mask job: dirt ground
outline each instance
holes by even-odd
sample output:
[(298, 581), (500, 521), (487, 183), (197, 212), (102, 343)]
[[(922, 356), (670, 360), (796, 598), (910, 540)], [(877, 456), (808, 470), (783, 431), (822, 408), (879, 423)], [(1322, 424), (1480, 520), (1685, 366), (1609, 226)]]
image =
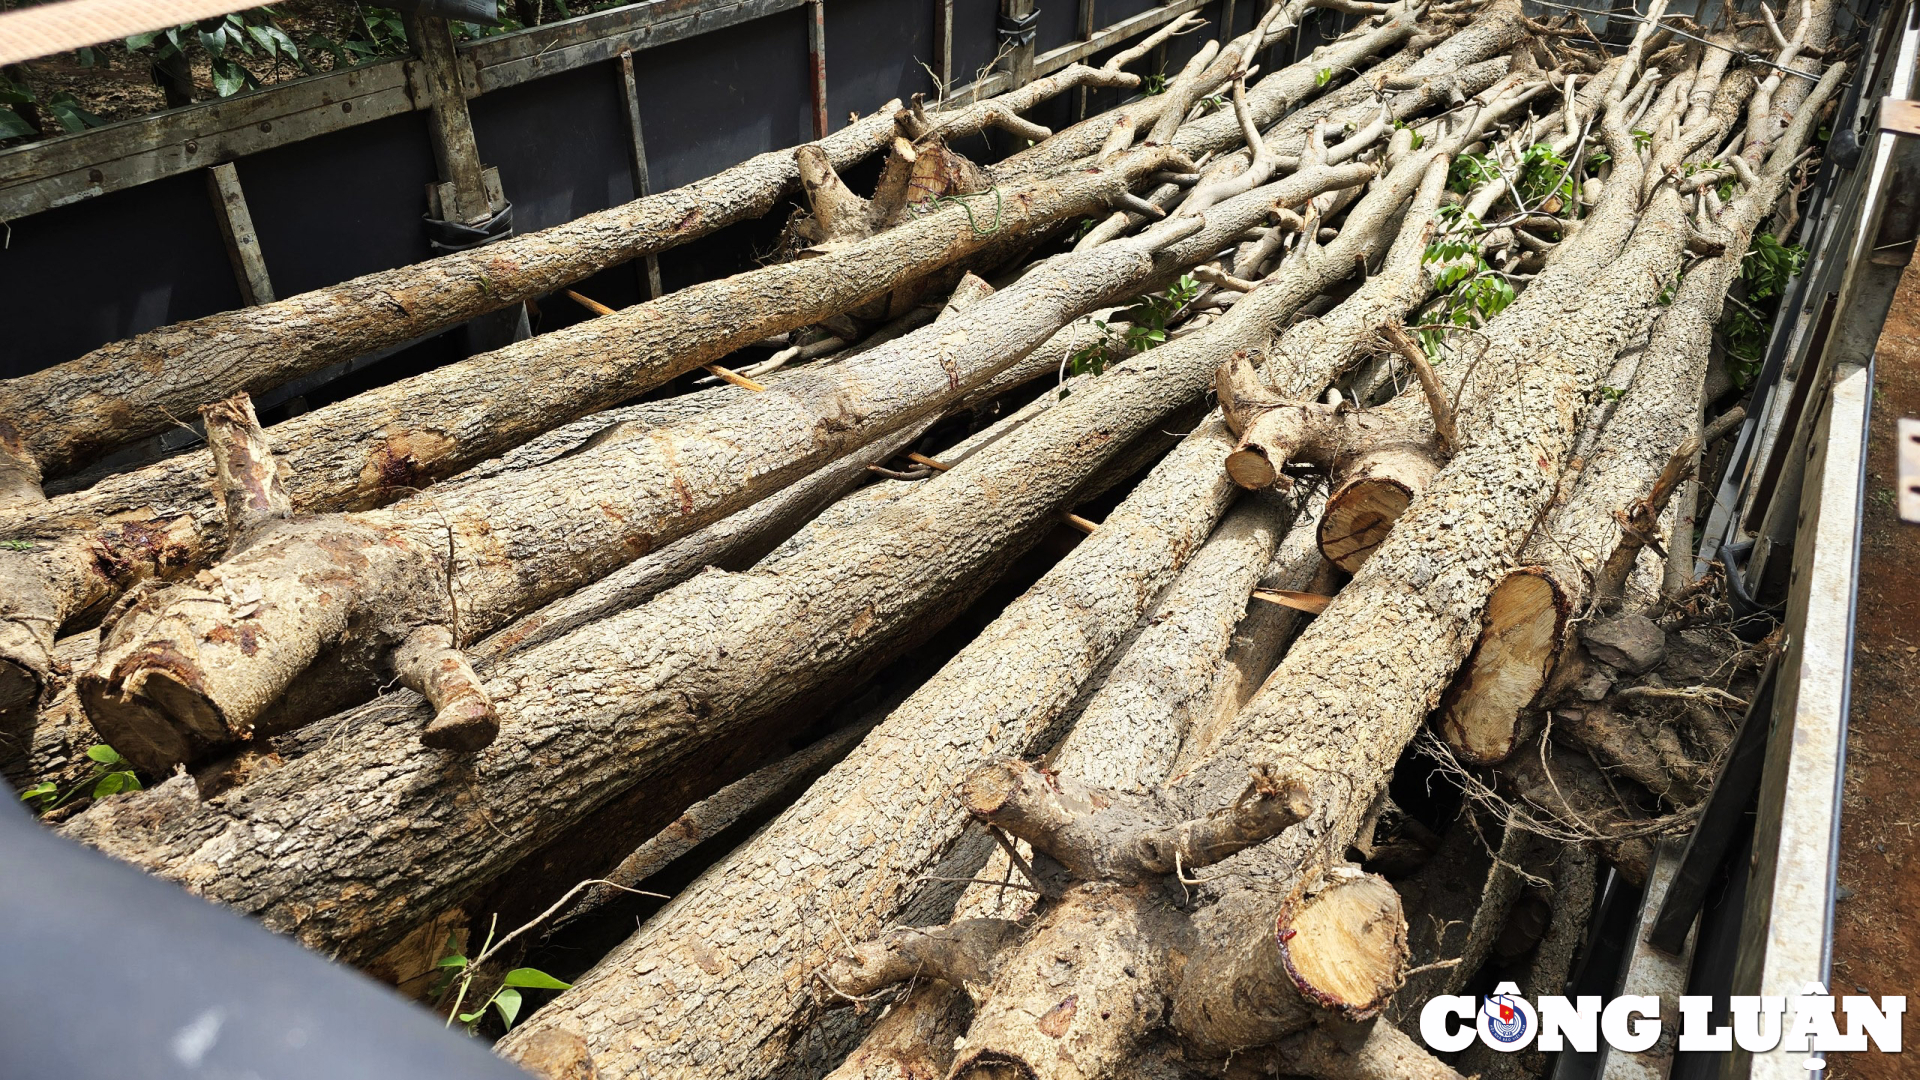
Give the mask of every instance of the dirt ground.
[[(63, 53), (9, 66), (3, 74), (43, 102), (60, 93), (70, 94), (80, 107), (107, 123), (155, 114), (166, 109), (165, 96), (154, 80), (146, 54), (129, 52), (120, 41), (98, 44), (91, 65), (83, 65), (77, 53)], [(316, 42), (316, 34), (338, 42), (369, 39), (361, 17), (394, 17), (392, 9), (327, 0), (287, 0), (268, 9), (257, 9), (249, 16), (256, 24), (266, 20), (261, 11), (271, 11), (271, 22), (301, 46), (306, 67), (282, 57), (269, 58), (256, 49), (254, 55), (229, 54), (263, 87), (334, 70), (340, 61)], [(501, 4), (501, 25), (489, 28), (462, 23), (455, 28), (459, 38), (518, 30), (527, 19), (543, 24), (621, 6), (632, 0), (515, 0)], [(195, 101), (216, 100), (211, 60), (191, 32), (184, 36)], [(38, 140), (38, 136), (0, 139), (0, 150)], [(63, 133), (52, 117), (41, 118), (48, 136)], [(0, 0), (0, 11), (14, 5), (8, 0)], [(30, 119), (36, 112), (29, 107), (23, 114)]]
[[(1865, 518), (1862, 530), (1856, 636), (1839, 867), (1840, 900), (1836, 906), (1832, 993), (1892, 995), (1920, 993), (1920, 958), (1915, 914), (1920, 907), (1920, 715), (1915, 715), (1914, 688), (1920, 673), (1920, 524), (1901, 523), (1896, 509), (1896, 420), (1920, 415), (1920, 259), (1906, 271), (1878, 346), (1869, 436)], [(1915, 1076), (1920, 1070), (1911, 1050), (1903, 1054), (1832, 1055), (1828, 1076), (1844, 1080), (1876, 1080)], [(1903, 1046), (1915, 1030), (1910, 1017), (1904, 1026)]]

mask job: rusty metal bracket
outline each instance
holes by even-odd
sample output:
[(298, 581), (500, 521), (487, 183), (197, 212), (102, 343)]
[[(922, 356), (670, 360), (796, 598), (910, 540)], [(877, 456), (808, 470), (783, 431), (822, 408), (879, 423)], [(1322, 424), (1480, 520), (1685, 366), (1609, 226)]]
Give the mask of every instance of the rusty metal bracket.
[(1890, 97), (1881, 99), (1877, 124), (1878, 131), (1909, 137), (1920, 136), (1920, 101)]

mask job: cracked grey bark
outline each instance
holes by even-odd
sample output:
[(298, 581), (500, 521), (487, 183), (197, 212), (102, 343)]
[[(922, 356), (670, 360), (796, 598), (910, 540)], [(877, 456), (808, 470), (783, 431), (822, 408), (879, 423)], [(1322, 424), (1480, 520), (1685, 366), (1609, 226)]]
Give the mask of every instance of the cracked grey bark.
[[(509, 1057), (538, 1027), (563, 1026), (587, 1034), (598, 1067), (615, 1076), (646, 1069), (654, 1077), (778, 1072), (796, 1053), (805, 982), (838, 944), (835, 928), (854, 936), (870, 936), (907, 903), (921, 877), (963, 830), (964, 817), (951, 802), (950, 785), (988, 753), (1031, 752), (1042, 747), (1087, 678), (1211, 529), (1232, 495), (1214, 464), (1223, 431), (1211, 423), (1182, 443), (1076, 550), (1017, 601), (786, 813), (681, 894), (638, 933), (502, 1044)], [(992, 449), (928, 483), (928, 490), (980, 473), (995, 460), (1031, 460), (1023, 448), (1050, 439), (1069, 452), (1101, 452), (1090, 418), (1113, 415), (1128, 396), (1148, 393), (1192, 400), (1203, 392), (1205, 375), (1191, 374), (1170, 390), (1147, 378), (1170, 345), (1115, 368)], [(995, 471), (1024, 484), (1049, 483), (1048, 470)], [(912, 509), (919, 492), (885, 513)]]
[[(1156, 788), (1166, 778), (1178, 746), (1210, 688), (1212, 670), (1226, 650), (1253, 583), (1295, 514), (1281, 499), (1244, 500), (1225, 519), (1202, 548), (1158, 598), (1130, 642), (1126, 643), (1048, 760), (1048, 768), (1088, 784), (1125, 790)], [(925, 981), (895, 1003), (832, 1075), (833, 1080), (907, 1080), (914, 1067), (938, 1060), (943, 1071), (951, 1065), (954, 1038), (965, 1034), (973, 1005), (945, 981)], [(1025, 918), (1033, 895), (975, 883), (961, 899), (957, 912), (976, 917)], [(1014, 879), (1004, 852), (995, 852), (978, 880)]]
[(1298, 778), (1307, 785), (1315, 812), (1306, 822), (1200, 876), (1217, 901), (1194, 917), (1195, 932), (1204, 940), (1225, 942), (1188, 963), (1176, 1001), (1190, 991), (1195, 1018), (1175, 1023), (1222, 1047), (1257, 1045), (1288, 1032), (1263, 1006), (1283, 994), (1276, 975), (1237, 968), (1234, 959), (1268, 949), (1278, 912), (1333, 868), (1355, 838), (1399, 757), (1473, 645), (1496, 568), (1517, 554), (1553, 494), (1597, 378), (1654, 295), (1662, 276), (1647, 269), (1678, 264), (1685, 237), (1641, 238), (1585, 294), (1541, 319), (1493, 320), (1488, 355), (1514, 357), (1492, 369), (1507, 374), (1498, 390), (1468, 402), (1459, 418), (1463, 444), (1330, 606), (1304, 631), (1216, 753), (1179, 783), (1188, 805), (1212, 805), (1230, 796), (1255, 764)]
[[(131, 759), (157, 772), (254, 736), (288, 729), (346, 704), (337, 693), (300, 698), (314, 664), (332, 673), (324, 688), (342, 693), (387, 679), (393, 642), (421, 623), (456, 624), (467, 637), (480, 633), (759, 498), (812, 467), (914, 418), (946, 407), (1034, 349), (1080, 313), (1132, 293), (1172, 269), (1197, 260), (1262, 212), (1270, 200), (1299, 198), (1367, 176), (1365, 165), (1311, 169), (1235, 201), (1162, 251), (1152, 239), (1054, 258), (963, 315), (924, 328), (808, 378), (794, 378), (711, 413), (524, 471), (424, 494), (384, 510), (290, 521), (191, 582), (151, 592), (119, 614), (105, 636), (100, 661), (82, 680), (81, 693), (94, 723)], [(1165, 152), (1148, 149), (1129, 156), (1129, 174), (1165, 161)]]
[[(0, 385), (0, 414), (24, 435), (26, 451), (51, 478), (83, 467), (118, 444), (163, 431), (204, 403), (241, 391), (259, 393), (327, 365), (385, 348), (559, 288), (612, 266), (687, 242), (774, 209), (800, 183), (792, 149), (764, 153), (712, 176), (560, 225), (479, 248), (377, 273), (263, 305), (161, 327), (97, 349), (85, 356)], [(1139, 76), (1077, 65), (996, 98), (931, 117), (946, 138), (968, 135), (1078, 85), (1137, 86)], [(814, 144), (827, 161), (842, 169), (886, 147), (896, 132), (897, 101)]]
[[(1628, 540), (1615, 517), (1649, 494), (1677, 451), (1697, 435), (1714, 325), (1754, 231), (1769, 214), (1790, 180), (1792, 161), (1809, 136), (1821, 106), (1845, 73), (1837, 64), (1814, 90), (1795, 121), (1779, 138), (1765, 166), (1718, 217), (1710, 234), (1727, 252), (1696, 263), (1678, 284), (1669, 305), (1659, 312), (1630, 384), (1572, 485), (1493, 593), (1480, 642), (1447, 703), (1439, 729), (1461, 759), (1483, 765), (1502, 761), (1523, 743), (1530, 729), (1523, 715), (1552, 690), (1548, 679), (1577, 634), (1571, 621), (1588, 615), (1589, 601), (1615, 601), (1626, 582), (1623, 567), (1608, 568)], [(1643, 212), (1642, 229), (1688, 230), (1685, 206), (1672, 184), (1662, 183)], [(1701, 123), (1715, 139), (1731, 127), (1739, 97), (1727, 108), (1723, 96), (1717, 120), (1707, 115)], [(1671, 153), (1656, 162), (1655, 173), (1677, 159)], [(1588, 740), (1608, 759), (1597, 731)]]
[[(10, 666), (0, 686), (26, 700), (33, 695), (54, 627), (88, 610), (99, 611), (133, 583), (199, 566), (217, 550), (220, 534), (202, 490), (204, 458), (189, 455), (56, 502), (21, 530), (34, 541), (34, 550), (0, 552), (0, 581), (18, 587), (7, 593), (7, 618), (0, 622), (0, 655)], [(431, 387), (410, 379), (276, 426), (272, 435), (298, 510), (340, 508), (323, 495), (355, 491), (364, 472), (380, 477), (389, 435), (431, 427), (432, 415), (456, 421), (457, 439), (433, 435), (431, 457), (449, 465), (465, 454), (490, 453), (553, 423), (609, 403), (591, 398), (619, 385), (618, 364), (595, 363), (596, 378), (540, 379), (536, 371), (509, 390), (477, 376), (470, 365), (506, 355), (506, 350), (424, 375)], [(1007, 236), (1025, 208), (1041, 219), (1100, 205), (1169, 159), (1164, 151), (1146, 149), (1106, 167), (1007, 192)], [(815, 268), (812, 275), (858, 265), (870, 255), (894, 266), (905, 255), (910, 235), (936, 238), (936, 246), (989, 243), (976, 235), (956, 206), (843, 252), (745, 274), (752, 279), (790, 266)], [(973, 354), (998, 351), (1005, 361), (1040, 341), (1067, 319), (1098, 305), (1096, 301), (1066, 312), (1037, 336), (973, 341)], [(628, 312), (583, 324), (630, 350), (638, 339)], [(829, 400), (823, 446), (809, 446), (810, 462), (794, 462), (787, 479), (820, 460), (819, 453), (848, 445), (834, 429), (840, 406)], [(653, 333), (685, 342), (697, 327), (683, 320), (664, 321), (641, 313)], [(742, 320), (725, 306), (707, 311), (708, 328), (736, 328)], [(899, 354), (904, 337), (858, 357), (861, 364)], [(844, 281), (816, 280), (808, 289), (858, 289), (856, 273)], [(173, 494), (163, 497), (137, 478), (165, 476)], [(1125, 288), (1125, 272), (1118, 281), (1091, 275), (1086, 288)], [(641, 307), (688, 303), (697, 286)], [(668, 538), (637, 527), (628, 531), (652, 547)], [(760, 297), (736, 299), (748, 308), (781, 305)], [(1141, 258), (1127, 268), (1135, 277), (1153, 271)], [(523, 477), (494, 479), (495, 485), (525, 484)], [(588, 452), (554, 467), (578, 467)], [(946, 348), (949, 354), (967, 351), (956, 340)], [(559, 408), (552, 394), (574, 404)]]
[[(834, 914), (844, 933), (872, 932), (905, 907), (916, 881), (963, 832), (964, 818), (924, 776), (927, 754), (937, 754), (942, 774), (955, 778), (989, 751), (1032, 752), (1047, 743), (1049, 719), (1068, 707), (1106, 649), (1112, 648), (1172, 571), (1179, 545), (1199, 543), (1225, 499), (1226, 483), (1215, 463), (1225, 446), (1223, 429), (1212, 423), (1185, 443), (1077, 550), (778, 822), (691, 888), (578, 986), (529, 1022), (601, 1031), (595, 1050), (617, 1070), (644, 1064), (657, 1075), (693, 1074), (788, 1060), (794, 1004), (777, 989), (805, 977), (834, 946), (815, 916), (861, 895), (858, 906)], [(1221, 351), (1261, 345), (1317, 290), (1297, 287), (1290, 277), (1239, 305), (1218, 323), (1125, 363), (1006, 441), (1025, 440), (1085, 409), (1106, 415), (1105, 395), (1146, 392), (1141, 375), (1199, 396)], [(757, 929), (703, 964), (699, 955), (720, 896)], [(668, 965), (678, 986), (691, 979), (706, 988), (697, 1009), (667, 991), (660, 965)], [(656, 1036), (687, 1023), (699, 1024), (708, 1037), (670, 1046)], [(873, 837), (913, 829), (876, 864)], [(1115, 594), (1131, 567), (1153, 568), (1150, 577)], [(1234, 200), (1209, 210), (1209, 221), (1232, 210)], [(909, 1026), (940, 1026), (916, 1011)]]
[[(1189, 725), (1176, 758), (1180, 769), (1205, 757), (1229, 729), (1239, 710), (1252, 698), (1309, 616), (1295, 609), (1257, 599), (1250, 603), (1245, 617), (1235, 626), (1232, 639), (1208, 687), (1205, 706)], [(1325, 495), (1318, 488), (1310, 496), (1257, 582), (1258, 588), (1331, 594), (1335, 588), (1333, 576), (1320, 556), (1316, 533)]]
[[(1066, 707), (1099, 658), (1082, 637), (1088, 616), (1049, 592), (1055, 587), (1098, 590), (1078, 603), (1108, 603), (1113, 582), (1075, 581), (1064, 563), (767, 831), (697, 882), (633, 939), (530, 1023), (587, 1031), (601, 1066), (620, 1074), (644, 1067), (656, 1076), (778, 1068), (794, 1050), (792, 990), (838, 946), (839, 935), (871, 934), (904, 908), (918, 878), (962, 833), (964, 820), (943, 794), (949, 784), (988, 753), (1029, 753), (1045, 743), (1046, 732), (1034, 730)], [(1247, 297), (1208, 329), (1179, 339), (1127, 363), (1200, 393), (1222, 350), (1263, 345), (1329, 279), (1302, 269)], [(1108, 579), (1169, 543), (1167, 526), (1116, 536), (1117, 511), (1073, 556), (1075, 566), (1100, 566)], [(1385, 248), (1385, 229), (1419, 181), (1422, 168), (1397, 177), (1347, 225), (1361, 254)], [(1184, 456), (1185, 492), (1226, 490), (1217, 465), (1223, 434), (1214, 426), (1197, 450), (1194, 437), (1155, 472), (1158, 478)], [(1076, 393), (1033, 427), (1066, 421), (1064, 411), (1096, 404), (1107, 375), (1086, 393)], [(1108, 649), (1156, 590), (1132, 600), (1124, 621), (1102, 632)], [(1054, 666), (1063, 663), (1073, 682), (1059, 686)], [(928, 755), (937, 756), (940, 780), (928, 778)], [(701, 987), (696, 1004), (688, 1005), (688, 986)], [(676, 1043), (668, 1032), (698, 1032)], [(1237, 199), (1209, 210), (1210, 221)], [(1151, 480), (1128, 503), (1146, 498)]]
[[(259, 918), (317, 948), (351, 958), (376, 953), (414, 923), (451, 904), (606, 801), (826, 681), (861, 669), (892, 641), (938, 621), (1012, 552), (1048, 530), (1090, 476), (1204, 392), (1212, 354), (1178, 342), (1118, 366), (1005, 439), (847, 530), (837, 542), (819, 543), (768, 570), (703, 574), (642, 606), (511, 657), (487, 679), (508, 736), (475, 756), (459, 759), (409, 745), (422, 712), (404, 696), (379, 702), (295, 740), (307, 753), (203, 804), (185, 779), (95, 806), (68, 827), (71, 834)], [(1136, 491), (1131, 512), (1114, 514), (1078, 549), (1102, 572), (1086, 582), (1090, 641), (1104, 640), (1107, 605), (1123, 605), (1118, 636), (1211, 526), (1227, 493), (1213, 470), (1191, 462), (1156, 502)], [(1192, 238), (1201, 247), (1239, 233), (1271, 196), (1257, 191), (1242, 211), (1214, 208), (1221, 221)], [(1053, 639), (1075, 623), (1052, 610), (1025, 641)], [(966, 327), (1011, 288), (935, 332)], [(1138, 565), (1145, 578), (1117, 592), (1120, 568)]]

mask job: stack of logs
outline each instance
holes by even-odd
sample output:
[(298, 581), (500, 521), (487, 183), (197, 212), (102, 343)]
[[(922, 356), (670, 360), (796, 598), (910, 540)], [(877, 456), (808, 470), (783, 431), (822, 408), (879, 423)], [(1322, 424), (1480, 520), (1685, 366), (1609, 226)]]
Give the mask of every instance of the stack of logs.
[[(1757, 230), (1792, 214), (1793, 180), (1847, 71), (1830, 42), (1833, 0), (1699, 23), (1652, 8), (1623, 49), (1603, 50), (1576, 15), (1534, 21), (1513, 1), (1278, 0), (1246, 35), (1205, 44), (1159, 89), (1054, 133), (1020, 114), (1070, 88), (1141, 88), (1130, 66), (1198, 21), (1188, 15), (1099, 67), (1077, 65), (972, 106), (896, 102), (820, 141), (549, 230), (249, 309), (159, 328), (0, 387), (0, 764), (64, 833), (399, 982), (471, 922), (543, 912), (519, 947), (585, 923), (725, 829), (666, 903), (500, 1041), (500, 1052), (550, 1076), (1108, 1077), (1233, 1072), (1379, 1078), (1540, 1075), (1538, 1055), (1440, 1061), (1415, 1039), (1420, 1004), (1498, 967), (1535, 992), (1559, 992), (1604, 870), (1644, 879), (1654, 837), (1686, 828), (1731, 737), (1729, 680), (1765, 652), (1717, 646), (1712, 580), (1693, 580), (1691, 475), (1720, 432), (1704, 422), (1716, 319)], [(779, 259), (365, 392), (262, 430), (247, 395), (773, 211), (793, 200)], [(198, 407), (206, 448), (101, 476), (88, 466)], [(145, 779), (143, 791), (88, 796), (89, 746), (108, 744)], [(1259, 69), (1320, 8), (1351, 27), (1292, 65)], [(996, 126), (1028, 148), (981, 165), (953, 145)], [(884, 154), (875, 191), (855, 194), (840, 171)]]

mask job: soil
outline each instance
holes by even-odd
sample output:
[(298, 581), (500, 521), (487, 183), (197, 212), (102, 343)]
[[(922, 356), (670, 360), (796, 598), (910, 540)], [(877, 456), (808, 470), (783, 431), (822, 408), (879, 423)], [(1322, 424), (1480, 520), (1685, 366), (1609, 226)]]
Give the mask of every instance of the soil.
[[(1920, 991), (1920, 958), (1914, 913), (1920, 910), (1920, 784), (1920, 721), (1913, 708), (1913, 686), (1920, 673), (1920, 525), (1898, 520), (1895, 421), (1920, 414), (1920, 264), (1918, 260), (1906, 270), (1878, 345), (1868, 441), (1865, 517), (1862, 525), (1854, 659), (1841, 830), (1831, 986), (1833, 994), (1898, 995)], [(1899, 1054), (1831, 1054), (1828, 1075), (1839, 1080), (1878, 1080), (1913, 1075), (1914, 1064)]]
[[(8, 66), (4, 74), (43, 102), (60, 92), (71, 95), (79, 107), (108, 123), (165, 112), (167, 104), (144, 52), (131, 52), (117, 40), (94, 47), (91, 65), (82, 65), (80, 54), (69, 52)], [(392, 10), (330, 0), (292, 0), (273, 5), (271, 21), (299, 45), (305, 65), (278, 57), (234, 55), (262, 88), (334, 70), (339, 61), (326, 49), (311, 43), (316, 34), (337, 42), (368, 39), (360, 15), (393, 16)], [(558, 0), (526, 0), (501, 4), (502, 24), (487, 29), (471, 24), (455, 24), (459, 39), (520, 29), (516, 14), (523, 13), (543, 23), (562, 19)], [(194, 101), (216, 100), (210, 57), (191, 34), (182, 36), (194, 81)], [(630, 0), (601, 0), (565, 5), (569, 17), (621, 6)], [(43, 114), (43, 120), (27, 114), (27, 120), (43, 124), (43, 138), (65, 133), (56, 120)], [(0, 150), (37, 141), (37, 137), (0, 139)], [(260, 8), (248, 13), (249, 21), (261, 23)], [(13, 4), (0, 0), (0, 11)]]

